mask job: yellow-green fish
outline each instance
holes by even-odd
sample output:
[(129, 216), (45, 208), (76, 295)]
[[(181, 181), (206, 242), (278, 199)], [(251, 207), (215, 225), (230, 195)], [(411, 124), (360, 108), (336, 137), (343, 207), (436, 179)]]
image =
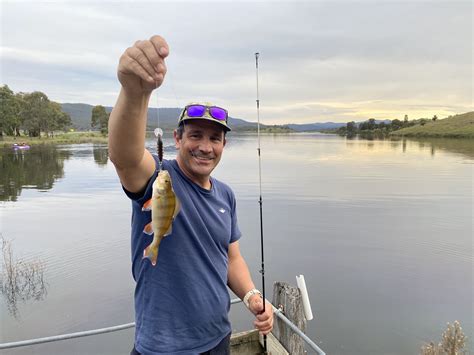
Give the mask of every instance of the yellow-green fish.
[(161, 240), (172, 232), (172, 223), (174, 219), (179, 212), (180, 208), (180, 203), (173, 190), (170, 175), (167, 170), (161, 170), (159, 173), (152, 186), (152, 197), (142, 206), (142, 211), (147, 211), (151, 210), (152, 221), (144, 227), (144, 233), (150, 235), (154, 235), (153, 241), (144, 249), (143, 258), (148, 258), (154, 267), (156, 265), (158, 256), (158, 250)]

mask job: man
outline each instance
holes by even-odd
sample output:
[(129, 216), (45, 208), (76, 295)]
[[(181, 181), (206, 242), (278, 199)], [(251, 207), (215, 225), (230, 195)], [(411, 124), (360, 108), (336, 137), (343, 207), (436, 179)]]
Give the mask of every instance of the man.
[(211, 105), (187, 105), (179, 118), (178, 127), (174, 134), (175, 144), (178, 151), (176, 160), (163, 162), (163, 168), (169, 171), (174, 191), (181, 202), (181, 209), (172, 225), (172, 233), (162, 240), (156, 267), (142, 257), (144, 248), (151, 242), (151, 237), (143, 233), (144, 226), (150, 222), (151, 214), (142, 210), (142, 204), (151, 197), (151, 187), (157, 175), (157, 158), (144, 148), (148, 102), (153, 90), (161, 86), (166, 74), (165, 59), (170, 52), (165, 39), (154, 35), (150, 40), (138, 41), (121, 56), (118, 68), (118, 77), (122, 87), (109, 121), (109, 157), (114, 164), (126, 194), (132, 199), (132, 242), (133, 276), (136, 282), (135, 297), (136, 328), (134, 354), (228, 354), (231, 328), (228, 318), (230, 302), (227, 286), (246, 303), (250, 311), (256, 316), (255, 327), (263, 334), (268, 334), (273, 326), (273, 314), (271, 305), (267, 302), (264, 313), (262, 296), (255, 288), (246, 263), (240, 253), (238, 240), (240, 236), (237, 220), (234, 194), (227, 185), (211, 177), (211, 173), (219, 162), (226, 142), (225, 135), (230, 129), (227, 123), (227, 111)]

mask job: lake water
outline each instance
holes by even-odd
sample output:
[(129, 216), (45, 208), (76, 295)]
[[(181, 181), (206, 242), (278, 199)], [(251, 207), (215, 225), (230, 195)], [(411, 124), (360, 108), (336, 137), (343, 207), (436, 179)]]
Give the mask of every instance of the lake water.
[[(308, 323), (307, 333), (327, 354), (418, 354), (423, 342), (440, 341), (447, 322), (459, 320), (469, 340), (469, 350), (473, 353), (473, 186), (474, 140), (379, 141), (349, 140), (337, 136), (316, 134), (290, 134), (262, 136), (262, 171), (267, 297), (271, 298), (273, 282), (283, 281), (296, 285), (295, 276), (304, 273), (315, 319)], [(133, 322), (133, 283), (130, 258), (130, 203), (123, 193), (104, 145), (83, 144), (51, 147), (34, 147), (28, 151), (16, 152), (6, 149), (0, 152), (1, 234), (10, 244), (13, 258), (26, 262), (41, 262), (44, 271), (42, 284), (31, 294), (20, 294), (14, 301), (5, 291), (0, 296), (0, 343), (92, 329)], [(237, 197), (239, 225), (242, 231), (241, 248), (256, 283), (260, 285), (260, 266), (257, 139), (255, 135), (230, 135), (222, 160), (214, 175), (231, 185)], [(3, 354), (128, 354), (133, 343), (133, 329), (115, 333), (4, 351)], [(252, 319), (242, 304), (232, 305), (231, 318), (235, 332), (252, 328)], [(171, 140), (166, 140), (165, 158), (174, 158), (175, 152)]]

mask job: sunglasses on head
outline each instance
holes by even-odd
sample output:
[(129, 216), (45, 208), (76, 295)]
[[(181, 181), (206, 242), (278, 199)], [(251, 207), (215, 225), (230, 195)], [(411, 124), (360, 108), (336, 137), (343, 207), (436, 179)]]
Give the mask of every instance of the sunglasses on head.
[(209, 106), (197, 104), (193, 104), (191, 105), (187, 105), (183, 111), (182, 116), (181, 114), (180, 121), (184, 118), (185, 114), (186, 115), (191, 118), (197, 118), (204, 117), (207, 111), (211, 117), (219, 121), (223, 121), (227, 122), (228, 116), (228, 111), (220, 107), (214, 106)]

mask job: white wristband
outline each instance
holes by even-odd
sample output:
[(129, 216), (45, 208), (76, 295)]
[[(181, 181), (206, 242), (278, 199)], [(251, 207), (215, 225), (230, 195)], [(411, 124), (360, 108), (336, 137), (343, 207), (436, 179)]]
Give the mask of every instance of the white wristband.
[(262, 296), (262, 295), (260, 291), (256, 289), (253, 289), (246, 293), (246, 294), (243, 299), (243, 301), (247, 308), (249, 307), (249, 301), (250, 297), (256, 294), (259, 294), (261, 298)]

